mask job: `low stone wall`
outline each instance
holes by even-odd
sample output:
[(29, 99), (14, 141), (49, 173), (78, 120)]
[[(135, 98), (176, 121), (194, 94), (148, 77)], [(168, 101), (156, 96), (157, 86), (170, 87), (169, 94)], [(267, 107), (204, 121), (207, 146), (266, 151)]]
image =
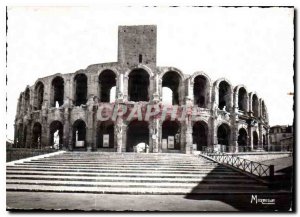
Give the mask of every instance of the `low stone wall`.
[(17, 148), (8, 148), (10, 149), (6, 149), (6, 162), (9, 162), (22, 159), (25, 158), (41, 155), (51, 153), (58, 151), (59, 150), (53, 149), (35, 149)]
[(237, 156), (241, 158), (242, 158), (257, 162), (261, 162), (263, 161), (275, 159), (287, 157), (291, 156), (293, 154), (290, 152), (248, 152), (244, 153), (232, 153), (232, 155)]

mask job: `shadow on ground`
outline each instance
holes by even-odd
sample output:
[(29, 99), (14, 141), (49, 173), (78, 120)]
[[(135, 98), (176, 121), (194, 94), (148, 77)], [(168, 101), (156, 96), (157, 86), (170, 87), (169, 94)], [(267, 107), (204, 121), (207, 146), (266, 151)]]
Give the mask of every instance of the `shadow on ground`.
[[(185, 196), (186, 199), (204, 201), (218, 201), (229, 205), (240, 211), (255, 212), (260, 212), (264, 211), (268, 212), (275, 211), (293, 211), (293, 194), (291, 190), (291, 182), (286, 182), (287, 179), (291, 180), (292, 176), (292, 168), (287, 168), (280, 173), (286, 172), (286, 174), (279, 177), (274, 177), (278, 179), (275, 186), (274, 184), (272, 187), (266, 186), (262, 189), (254, 187), (263, 185), (259, 182), (251, 183), (230, 183), (229, 187), (225, 189), (220, 189), (219, 187), (220, 191), (216, 193), (207, 194), (196, 194), (199, 192), (199, 188), (207, 191), (208, 188), (212, 189), (216, 192), (217, 187), (214, 189), (210, 187), (206, 188), (207, 183), (211, 183), (210, 179), (215, 178), (213, 174), (217, 172), (217, 169), (222, 167), (218, 166), (213, 170), (195, 187), (193, 189), (190, 193)], [(222, 178), (220, 178), (220, 183), (222, 183)], [(232, 193), (237, 191), (239, 189), (238, 193)], [(225, 190), (227, 193), (221, 193)], [(247, 179), (250, 180), (249, 176)]]

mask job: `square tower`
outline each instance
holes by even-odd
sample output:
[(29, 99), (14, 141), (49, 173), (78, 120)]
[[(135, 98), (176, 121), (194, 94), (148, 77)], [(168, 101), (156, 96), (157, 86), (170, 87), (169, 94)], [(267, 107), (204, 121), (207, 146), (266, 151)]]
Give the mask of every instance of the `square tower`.
[(135, 66), (139, 64), (143, 64), (152, 67), (156, 67), (156, 51), (157, 31), (157, 27), (154, 25), (140, 25), (138, 26), (119, 26), (118, 33), (118, 62), (122, 65), (130, 67)]

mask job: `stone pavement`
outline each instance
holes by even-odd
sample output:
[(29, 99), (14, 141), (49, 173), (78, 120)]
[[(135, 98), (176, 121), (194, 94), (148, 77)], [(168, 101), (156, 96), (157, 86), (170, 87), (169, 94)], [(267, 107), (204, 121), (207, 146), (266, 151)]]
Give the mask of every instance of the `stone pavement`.
[(30, 211), (32, 209), (55, 210), (70, 210), (74, 211), (78, 210), (93, 211), (252, 211), (283, 210), (288, 211), (291, 205), (287, 203), (290, 199), (290, 196), (286, 195), (275, 195), (271, 196), (262, 195), (258, 195), (258, 198), (268, 197), (269, 198), (275, 198), (276, 202), (276, 205), (263, 205), (257, 204), (253, 201), (251, 204), (251, 195), (229, 195), (197, 195), (193, 196), (177, 195), (132, 195), (110, 194), (67, 193), (32, 192), (7, 192), (7, 210), (18, 210), (18, 209)]

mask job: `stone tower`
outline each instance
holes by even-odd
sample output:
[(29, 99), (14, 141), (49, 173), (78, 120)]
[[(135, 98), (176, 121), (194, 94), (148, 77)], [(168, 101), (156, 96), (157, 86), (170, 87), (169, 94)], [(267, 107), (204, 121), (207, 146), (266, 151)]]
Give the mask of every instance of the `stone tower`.
[(118, 61), (122, 66), (132, 67), (141, 64), (146, 65), (152, 67), (156, 67), (156, 54), (157, 32), (157, 27), (154, 25), (143, 25), (139, 26), (119, 26), (118, 33)]

